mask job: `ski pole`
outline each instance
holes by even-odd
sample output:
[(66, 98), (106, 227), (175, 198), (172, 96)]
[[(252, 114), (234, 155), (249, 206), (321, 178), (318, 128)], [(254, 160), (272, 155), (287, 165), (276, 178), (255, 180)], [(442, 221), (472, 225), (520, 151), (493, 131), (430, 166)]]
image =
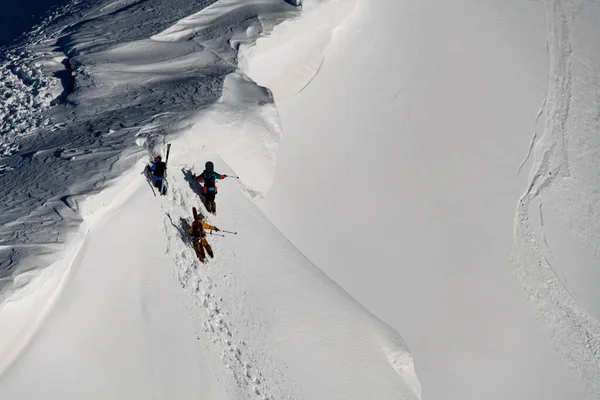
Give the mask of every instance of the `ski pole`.
[(220, 234), (216, 233), (215, 234), (212, 230), (210, 233), (212, 235), (223, 237), (225, 237), (225, 235)]
[(233, 232), (225, 230), (222, 230), (221, 228), (220, 232), (222, 232), (232, 234), (237, 234), (237, 232)]
[(240, 179), (238, 176), (226, 175), (226, 177), (232, 177), (230, 178)]
[(154, 188), (151, 183), (147, 180), (147, 181), (150, 186), (153, 193), (154, 197), (156, 197), (156, 194)]

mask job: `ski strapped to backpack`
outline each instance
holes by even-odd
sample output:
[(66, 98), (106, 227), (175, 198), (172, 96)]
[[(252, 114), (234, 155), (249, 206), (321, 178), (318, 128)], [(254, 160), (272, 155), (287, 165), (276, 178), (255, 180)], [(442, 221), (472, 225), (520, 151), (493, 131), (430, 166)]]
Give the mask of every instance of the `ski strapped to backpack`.
[(194, 222), (198, 222), (198, 217), (197, 210), (194, 206), (192, 209), (193, 218)]
[(165, 194), (164, 189), (164, 183), (166, 179), (166, 172), (169, 155), (171, 146), (171, 143), (167, 144), (167, 150), (165, 160), (165, 175), (161, 181), (160, 194), (163, 195)]

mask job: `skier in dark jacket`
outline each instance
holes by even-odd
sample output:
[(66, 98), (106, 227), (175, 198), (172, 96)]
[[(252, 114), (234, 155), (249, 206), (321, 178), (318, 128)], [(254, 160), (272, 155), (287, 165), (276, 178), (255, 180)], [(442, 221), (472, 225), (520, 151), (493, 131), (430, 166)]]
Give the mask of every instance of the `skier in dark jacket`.
[(209, 212), (216, 214), (216, 208), (215, 197), (217, 193), (217, 188), (215, 180), (219, 179), (224, 179), (228, 175), (220, 174), (214, 171), (214, 166), (212, 162), (208, 161), (205, 165), (205, 169), (197, 178), (198, 182), (203, 183), (202, 188), (202, 194), (205, 200), (206, 207)]
[(154, 186), (160, 189), (163, 188), (163, 182), (165, 174), (166, 168), (166, 164), (162, 160), (162, 156), (156, 156), (152, 164), (147, 167), (147, 171), (148, 175), (152, 178)]

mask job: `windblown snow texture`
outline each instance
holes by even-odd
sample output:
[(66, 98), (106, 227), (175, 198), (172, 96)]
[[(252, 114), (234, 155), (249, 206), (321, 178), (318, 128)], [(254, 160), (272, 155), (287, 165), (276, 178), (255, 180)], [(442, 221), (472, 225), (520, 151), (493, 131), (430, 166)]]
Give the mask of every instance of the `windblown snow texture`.
[[(69, 232), (80, 223), (78, 204), (82, 197), (102, 190), (140, 157), (143, 151), (161, 145), (167, 133), (175, 134), (182, 128), (181, 123), (220, 99), (224, 78), (236, 70), (236, 50), (239, 42), (250, 42), (268, 26), (295, 12), (294, 8), (280, 1), (220, 2), (218, 7), (208, 8), (214, 2), (147, 0), (85, 3), (65, 8), (65, 17), (46, 27), (24, 47), (8, 55), (4, 98), (15, 99), (4, 103), (0, 169), (2, 206), (0, 214), (0, 301), (31, 280), (35, 273), (56, 259), (55, 255), (68, 241)], [(165, 29), (203, 8), (192, 34), (186, 38), (170, 39)], [(49, 73), (63, 77), (63, 93), (57, 87), (57, 80), (48, 77)], [(265, 91), (261, 104), (272, 102), (269, 93)], [(63, 106), (48, 108), (53, 101)]]

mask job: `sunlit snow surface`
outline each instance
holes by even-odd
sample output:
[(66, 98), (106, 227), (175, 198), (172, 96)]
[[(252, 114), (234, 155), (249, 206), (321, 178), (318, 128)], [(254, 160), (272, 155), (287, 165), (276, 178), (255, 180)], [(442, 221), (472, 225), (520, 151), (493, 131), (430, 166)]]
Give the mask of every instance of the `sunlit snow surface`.
[[(537, 2), (480, 0), (382, 1), (352, 0), (304, 1), (303, 12), (280, 0), (218, 1), (119, 0), (71, 3), (30, 35), (28, 44), (2, 54), (0, 163), (0, 397), (37, 399), (51, 393), (57, 398), (275, 398), (407, 399), (422, 398), (466, 399), (544, 398), (557, 400), (599, 398), (600, 378), (598, 163), (599, 5), (579, 0), (549, 0)], [(208, 220), (222, 228), (240, 231), (237, 236), (211, 237), (218, 257), (205, 268), (196, 261), (185, 233), (192, 206), (201, 207), (188, 177), (211, 158), (220, 172), (241, 176), (220, 183), (219, 215)], [(156, 198), (140, 173), (149, 154), (164, 153), (166, 142), (172, 142), (168, 196)], [(408, 341), (371, 315), (320, 272), (296, 247)], [(254, 206), (257, 199), (276, 227)], [(365, 194), (364, 182), (376, 190)]]
[[(263, 215), (252, 202), (270, 189), (281, 130), (271, 91), (254, 83), (237, 68), (237, 48), (249, 44), (285, 19), (299, 17), (298, 8), (279, 0), (229, 1), (149, 1), (75, 2), (31, 37), (30, 43), (9, 57), (11, 69), (6, 97), (15, 96), (14, 107), (6, 110), (2, 135), (0, 235), (2, 297), (0, 315), (0, 398), (206, 398), (210, 399), (353, 398), (419, 399), (421, 391), (413, 360), (400, 336), (365, 310), (306, 259)], [(186, 233), (192, 206), (203, 208), (188, 178), (210, 158), (221, 172), (240, 177), (222, 182), (218, 217), (210, 217), (210, 223), (240, 232), (227, 238), (211, 236), (217, 258), (206, 267), (197, 261)], [(149, 155), (164, 152), (167, 141), (173, 144), (169, 162), (169, 193), (158, 197), (141, 174)]]
[[(58, 21), (39, 34), (44, 40), (38, 38), (23, 51), (36, 54), (28, 58), (9, 55), (12, 72), (7, 72), (5, 114), (2, 138), (2, 206), (0, 235), (2, 256), (0, 272), (3, 296), (10, 292), (12, 286), (27, 281), (27, 271), (37, 271), (54, 258), (38, 258), (40, 254), (53, 253), (65, 243), (66, 228), (77, 220), (78, 199), (85, 194), (97, 192), (134, 162), (146, 148), (150, 148), (167, 133), (177, 133), (181, 123), (219, 99), (224, 78), (234, 71), (236, 52), (228, 42), (234, 35), (249, 41), (261, 32), (264, 24), (294, 11), (293, 7), (281, 2), (259, 2), (254, 6), (231, 6), (226, 18), (209, 17), (199, 26), (195, 39), (168, 43), (155, 41), (149, 38), (185, 17), (213, 3), (186, 1), (175, 2), (142, 1), (103, 3), (70, 8), (64, 19), (70, 24), (66, 27)], [(48, 74), (63, 73), (67, 85), (71, 72), (59, 62), (66, 58), (73, 71), (75, 90), (67, 99), (61, 97), (60, 81), (48, 78)], [(255, 100), (263, 104), (271, 102), (268, 91), (255, 87), (265, 97)], [(52, 100), (66, 104), (42, 112)]]
[[(242, 64), (251, 78), (272, 89), (283, 128), (276, 178), (271, 192), (259, 204), (274, 223), (314, 262), (369, 309), (402, 333), (415, 357), (424, 398), (553, 398), (600, 398), (599, 251), (598, 171), (599, 49), (600, 8), (597, 3), (577, 0), (519, 1), (472, 0), (394, 1), (358, 1), (329, 2), (326, 8), (339, 7), (335, 17), (347, 16), (340, 25), (332, 24), (333, 17), (311, 11), (298, 22), (284, 22), (268, 37), (259, 39)], [(281, 44), (289, 40), (295, 42), (298, 53)], [(290, 75), (304, 84), (289, 86)], [(312, 212), (297, 219), (308, 203)]]

